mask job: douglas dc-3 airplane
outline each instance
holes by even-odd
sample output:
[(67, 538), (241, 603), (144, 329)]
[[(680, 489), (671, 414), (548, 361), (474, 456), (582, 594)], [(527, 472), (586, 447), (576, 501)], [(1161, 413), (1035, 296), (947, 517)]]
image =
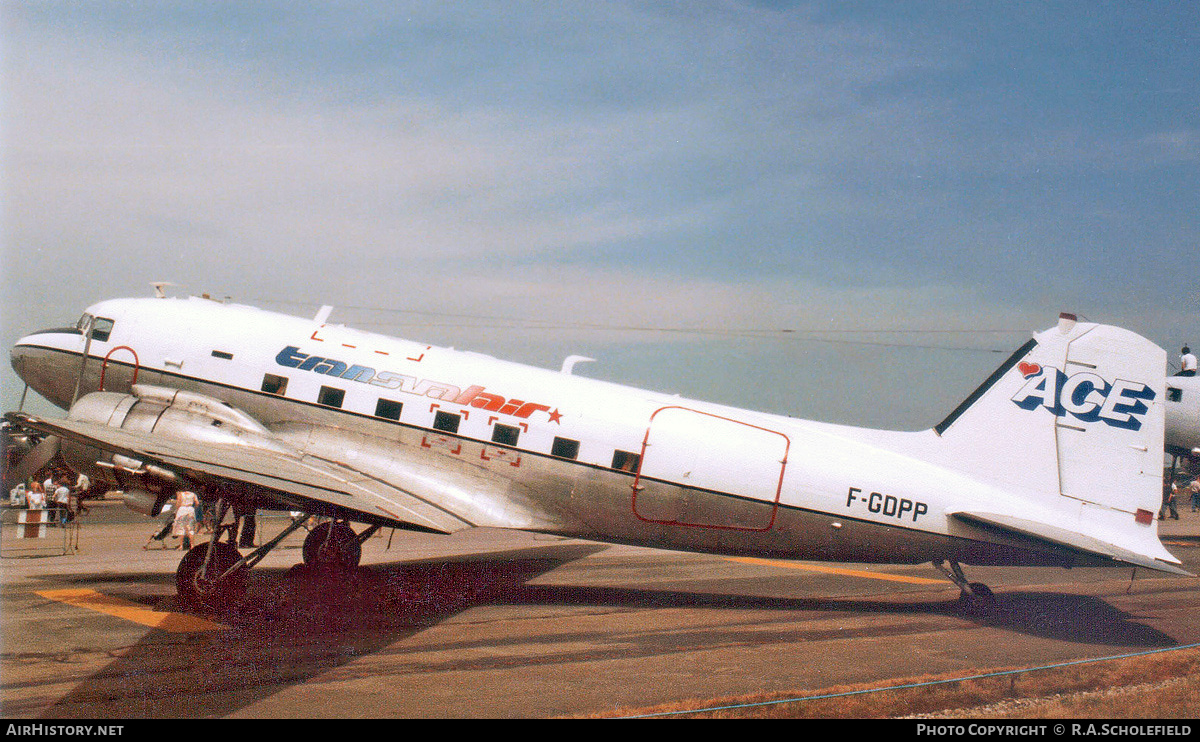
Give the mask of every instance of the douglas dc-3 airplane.
[(181, 598), (198, 603), (221, 604), (244, 593), (246, 572), (298, 525), (244, 556), (232, 542), (238, 519), (258, 509), (294, 510), (333, 518), (309, 534), (302, 554), (310, 565), (355, 567), (365, 539), (382, 527), (446, 534), (474, 526), (518, 529), (598, 541), (713, 553), (824, 561), (905, 564), (930, 562), (961, 588), (967, 603), (993, 599), (987, 586), (967, 580), (960, 565), (1128, 565), (1187, 575), (1158, 539), (1155, 515), (1162, 501), (1166, 352), (1135, 333), (1062, 315), (1056, 326), (1036, 334), (939, 425), (919, 433), (868, 430), (741, 410), (579, 377), (569, 370), (545, 370), (328, 324), (328, 306), (310, 320), (196, 297), (111, 300), (89, 307), (75, 328), (42, 331), (20, 339), (12, 350), (12, 365), (29, 386), (70, 413), (64, 420), (7, 414), (11, 427), (45, 437), (15, 468), (18, 476), (42, 466), (58, 448), (71, 467), (122, 490), (128, 506), (152, 516), (180, 489), (219, 503), (218, 535), (185, 554), (176, 574)]

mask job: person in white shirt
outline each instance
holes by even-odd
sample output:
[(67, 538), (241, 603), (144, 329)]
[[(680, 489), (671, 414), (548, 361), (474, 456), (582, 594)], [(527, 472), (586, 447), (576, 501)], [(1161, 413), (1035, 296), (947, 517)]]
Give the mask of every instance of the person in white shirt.
[(70, 506), (70, 491), (65, 479), (57, 484), (54, 490), (53, 499), (56, 511), (56, 516), (62, 526), (74, 518)]
[(41, 510), (45, 508), (46, 502), (45, 495), (41, 486), (35, 482), (31, 487), (26, 494), (26, 507), (31, 510)]
[(1190, 350), (1189, 346), (1184, 346), (1181, 351), (1180, 361), (1181, 369), (1178, 376), (1195, 376), (1197, 369), (1197, 358)]
[(90, 478), (85, 474), (80, 472), (76, 480), (74, 491), (76, 510), (78, 514), (85, 514), (90, 510), (84, 504), (90, 488)]
[(189, 491), (182, 490), (177, 492), (175, 503), (176, 513), (173, 522), (172, 536), (183, 539), (179, 548), (190, 550), (196, 535), (197, 526), (196, 509), (200, 503), (196, 493)]

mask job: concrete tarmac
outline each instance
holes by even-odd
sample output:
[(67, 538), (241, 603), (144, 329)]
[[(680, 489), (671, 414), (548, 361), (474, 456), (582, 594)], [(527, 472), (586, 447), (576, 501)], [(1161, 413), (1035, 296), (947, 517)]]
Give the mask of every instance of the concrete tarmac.
[[(159, 525), (111, 501), (99, 503), (82, 519), (78, 551), (63, 555), (60, 532), (36, 546), (14, 539), (11, 524), (0, 533), (3, 643), (0, 661), (0, 712), (5, 718), (102, 719), (210, 717), (307, 718), (408, 717), (538, 717), (590, 713), (619, 716), (632, 708), (693, 698), (700, 707), (709, 699), (766, 691), (794, 691), (980, 668), (1023, 667), (1200, 644), (1200, 580), (1125, 569), (967, 568), (967, 575), (994, 588), (999, 609), (986, 614), (966, 614), (957, 605), (958, 590), (929, 566), (893, 567), (742, 560), (608, 545), (481, 528), (446, 537), (383, 531), (364, 545), (363, 567), (337, 582), (289, 569), (299, 561), (303, 532), (292, 536), (251, 573), (249, 599), (240, 607), (212, 613), (185, 612), (175, 599), (174, 572), (182, 551), (141, 549)], [(1179, 519), (1159, 522), (1169, 548), (1194, 572), (1200, 572), (1200, 514), (1183, 507)], [(280, 531), (283, 519), (261, 520), (260, 541)]]

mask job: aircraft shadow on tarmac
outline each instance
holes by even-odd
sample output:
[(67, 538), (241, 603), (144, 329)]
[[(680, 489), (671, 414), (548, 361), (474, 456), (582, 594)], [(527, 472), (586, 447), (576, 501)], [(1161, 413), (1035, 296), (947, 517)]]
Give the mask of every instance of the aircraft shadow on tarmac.
[[(361, 567), (349, 577), (332, 578), (303, 569), (260, 569), (251, 574), (249, 599), (239, 607), (206, 616), (229, 628), (210, 633), (172, 634), (156, 629), (44, 711), (44, 718), (180, 718), (227, 715), (291, 686), (321, 676), (352, 679), (372, 677), (372, 655), (386, 651), (393, 663), (413, 662), (413, 672), (449, 669), (501, 669), (512, 664), (567, 662), (574, 656), (550, 653), (540, 658), (508, 659), (496, 651), (504, 639), (485, 641), (471, 660), (438, 659), (421, 650), (388, 647), (469, 608), (486, 605), (642, 607), (869, 613), (903, 616), (912, 627), (895, 630), (896, 634), (942, 629), (935, 617), (951, 615), (991, 627), (1034, 636), (1091, 644), (1154, 647), (1172, 646), (1178, 642), (1097, 598), (1040, 592), (998, 593), (998, 607), (985, 613), (966, 612), (954, 601), (788, 598), (680, 590), (526, 584), (535, 577), (607, 548), (599, 545), (561, 545), (452, 558)], [(723, 645), (813, 641), (847, 637), (841, 629), (826, 637), (818, 631), (767, 626), (713, 629), (687, 627), (607, 644), (605, 631), (547, 635), (543, 641), (599, 643), (587, 659), (662, 654), (701, 648), (719, 636)], [(175, 598), (140, 598), (140, 602), (158, 610), (180, 610)], [(146, 576), (104, 575), (106, 583), (145, 582)], [(438, 649), (471, 649), (470, 639)], [(78, 575), (75, 581), (85, 584), (97, 578)], [(880, 628), (867, 628), (863, 635), (879, 635)], [(348, 715), (370, 713), (348, 707)], [(383, 681), (403, 684), (403, 678), (392, 677)], [(403, 675), (390, 666), (387, 675)], [(538, 638), (521, 636), (522, 644)]]

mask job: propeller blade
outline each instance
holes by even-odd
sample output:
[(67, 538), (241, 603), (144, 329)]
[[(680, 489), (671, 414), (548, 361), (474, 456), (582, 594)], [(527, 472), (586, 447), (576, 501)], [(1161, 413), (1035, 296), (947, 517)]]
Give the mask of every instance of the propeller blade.
[(47, 436), (26, 453), (12, 469), (5, 472), (3, 488), (6, 491), (18, 483), (26, 480), (48, 464), (59, 452), (61, 440), (58, 436)]

